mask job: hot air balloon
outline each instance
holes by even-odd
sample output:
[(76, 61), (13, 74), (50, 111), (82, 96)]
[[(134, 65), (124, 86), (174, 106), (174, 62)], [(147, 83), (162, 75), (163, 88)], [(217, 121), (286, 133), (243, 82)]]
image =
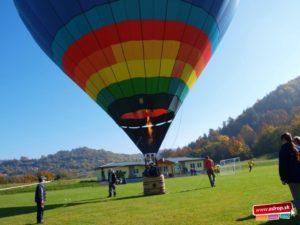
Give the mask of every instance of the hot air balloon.
[(179, 108), (183, 102), (187, 94), (207, 64), (228, 27), (239, 0), (14, 0), (17, 9), (21, 18), (35, 40), (47, 55), (84, 91), (121, 127), (145, 156), (155, 156)]

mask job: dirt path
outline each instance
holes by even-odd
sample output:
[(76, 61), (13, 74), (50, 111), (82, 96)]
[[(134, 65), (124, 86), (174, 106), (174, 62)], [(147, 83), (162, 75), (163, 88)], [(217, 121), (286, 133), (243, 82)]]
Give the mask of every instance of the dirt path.
[[(23, 185), (17, 186), (16, 186), (5, 188), (0, 189), (0, 191), (3, 191), (13, 189), (22, 188), (36, 185), (39, 183), (32, 183), (30, 184)], [(44, 183), (49, 183), (53, 181), (47, 181)]]

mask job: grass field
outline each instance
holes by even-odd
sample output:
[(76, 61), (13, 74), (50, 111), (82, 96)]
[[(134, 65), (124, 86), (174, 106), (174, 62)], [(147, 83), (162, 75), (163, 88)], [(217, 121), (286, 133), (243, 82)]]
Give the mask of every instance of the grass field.
[[(246, 169), (235, 175), (217, 176), (217, 188), (210, 188), (207, 177), (203, 175), (199, 176), (166, 179), (167, 194), (163, 195), (146, 197), (142, 196), (142, 183), (137, 183), (117, 186), (118, 197), (107, 200), (107, 187), (93, 183), (82, 185), (66, 185), (52, 183), (48, 192), (45, 216), (45, 224), (62, 225), (106, 225), (110, 224), (117, 225), (148, 225), (152, 224), (173, 225), (205, 225), (209, 224), (220, 225), (235, 224), (239, 225), (262, 224), (268, 225), (283, 224), (294, 224), (294, 220), (267, 222), (257, 222), (251, 215), (251, 208), (253, 204), (268, 203), (273, 203), (290, 200), (291, 198), (288, 188), (280, 183), (277, 172), (278, 168), (274, 165), (275, 161), (267, 161), (255, 167), (251, 174)], [(8, 193), (0, 195), (0, 225), (35, 224), (35, 209), (32, 189), (18, 193)]]

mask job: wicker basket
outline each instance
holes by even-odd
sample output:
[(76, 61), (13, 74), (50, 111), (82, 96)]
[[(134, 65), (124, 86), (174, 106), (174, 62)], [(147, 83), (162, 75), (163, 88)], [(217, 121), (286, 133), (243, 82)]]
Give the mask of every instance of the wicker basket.
[(164, 177), (165, 176), (161, 175), (157, 177), (144, 177), (143, 179), (144, 195), (150, 195), (165, 194), (165, 186)]

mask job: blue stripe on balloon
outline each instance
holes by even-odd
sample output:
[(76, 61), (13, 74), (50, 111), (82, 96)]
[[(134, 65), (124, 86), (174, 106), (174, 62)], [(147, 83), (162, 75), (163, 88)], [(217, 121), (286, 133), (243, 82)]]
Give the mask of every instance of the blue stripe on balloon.
[[(174, 0), (176, 1), (169, 1), (167, 7), (167, 13), (166, 20), (171, 21), (173, 20), (178, 21), (185, 23), (189, 16), (190, 8), (191, 8), (191, 4), (188, 4), (182, 1)], [(161, 18), (159, 19), (163, 20), (163, 18)]]
[(165, 20), (166, 14), (166, 9), (168, 1), (166, 0), (155, 0), (151, 1), (147, 0), (140, 0), (141, 15), (143, 19), (150, 19)]

